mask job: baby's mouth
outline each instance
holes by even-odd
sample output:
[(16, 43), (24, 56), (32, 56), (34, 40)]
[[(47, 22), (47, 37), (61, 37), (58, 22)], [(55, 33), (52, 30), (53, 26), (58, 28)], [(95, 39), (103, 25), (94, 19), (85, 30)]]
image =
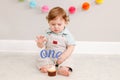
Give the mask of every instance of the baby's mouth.
[(53, 31), (58, 32), (60, 30), (55, 30)]

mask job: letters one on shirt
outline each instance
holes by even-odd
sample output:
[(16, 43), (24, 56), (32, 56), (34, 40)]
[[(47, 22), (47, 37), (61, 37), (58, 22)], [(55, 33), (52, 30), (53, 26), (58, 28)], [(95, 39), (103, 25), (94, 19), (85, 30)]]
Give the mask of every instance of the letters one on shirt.
[(63, 53), (60, 51), (59, 50), (56, 54), (54, 50), (47, 50), (43, 49), (40, 53), (40, 57), (43, 58), (47, 58), (51, 57), (53, 58), (57, 58)]

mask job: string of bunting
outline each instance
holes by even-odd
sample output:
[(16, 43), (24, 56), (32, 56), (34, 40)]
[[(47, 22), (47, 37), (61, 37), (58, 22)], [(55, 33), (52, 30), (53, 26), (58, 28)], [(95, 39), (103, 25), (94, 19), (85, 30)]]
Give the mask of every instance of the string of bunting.
[[(86, 2), (83, 2), (81, 6), (82, 10), (86, 11), (90, 9), (91, 4), (89, 2), (85, 1)], [(50, 9), (48, 5), (42, 5), (44, 6), (40, 7), (40, 10), (44, 13), (45, 13), (49, 12)], [(36, 8), (37, 5), (37, 1), (35, 0), (29, 0), (29, 7), (32, 8)], [(70, 6), (68, 9), (69, 14), (74, 14), (76, 11), (77, 10), (75, 6)], [(104, 0), (95, 0), (95, 3), (99, 5), (104, 3)], [(19, 2), (24, 2), (26, 0), (19, 0)]]

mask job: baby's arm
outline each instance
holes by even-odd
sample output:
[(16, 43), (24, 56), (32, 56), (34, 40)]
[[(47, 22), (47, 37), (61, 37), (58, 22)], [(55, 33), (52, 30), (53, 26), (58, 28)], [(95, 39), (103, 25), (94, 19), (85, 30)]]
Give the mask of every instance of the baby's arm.
[(66, 60), (72, 53), (74, 49), (75, 46), (71, 45), (69, 45), (66, 50), (66, 51), (62, 53), (57, 61), (58, 64), (60, 64)]
[(43, 36), (37, 36), (37, 41), (36, 39), (37, 45), (39, 48), (43, 48), (44, 46), (44, 42), (48, 40)]

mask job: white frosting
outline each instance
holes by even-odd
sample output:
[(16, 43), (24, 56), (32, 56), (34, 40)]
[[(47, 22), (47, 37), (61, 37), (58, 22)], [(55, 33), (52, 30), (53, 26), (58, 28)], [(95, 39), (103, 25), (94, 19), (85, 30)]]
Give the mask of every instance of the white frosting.
[(56, 71), (56, 70), (55, 66), (53, 66), (47, 70), (51, 72), (55, 71)]

